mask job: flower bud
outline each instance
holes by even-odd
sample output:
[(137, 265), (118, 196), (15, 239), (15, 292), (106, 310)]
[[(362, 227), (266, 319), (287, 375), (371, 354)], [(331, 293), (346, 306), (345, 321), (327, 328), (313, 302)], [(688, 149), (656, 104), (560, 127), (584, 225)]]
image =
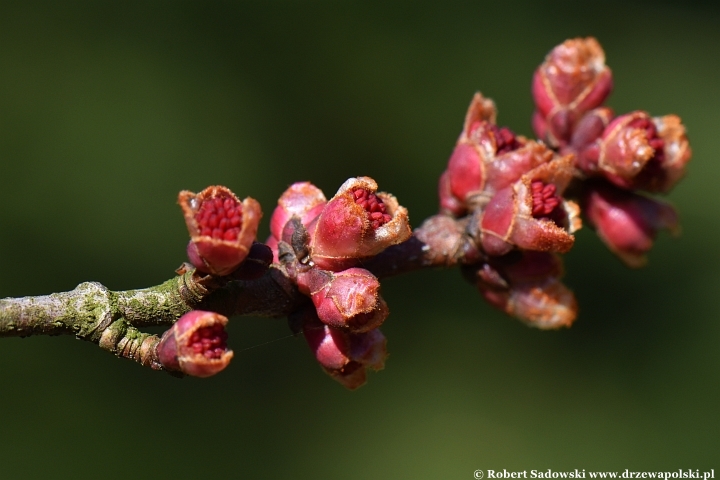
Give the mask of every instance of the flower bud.
[(573, 176), (572, 156), (568, 155), (538, 166), (524, 175), (514, 184), (499, 191), (494, 195), (483, 212), (479, 222), (480, 247), (490, 256), (504, 255), (516, 247), (527, 250), (566, 253), (573, 246), (574, 238), (571, 234), (580, 228), (579, 209), (575, 203), (563, 199), (562, 194)]
[[(476, 93), (466, 115), (464, 129), (449, 160), (447, 169), (440, 180), (439, 190), (441, 207), (444, 211), (460, 216), (467, 208), (474, 209), (482, 206), (493, 192), (515, 181), (524, 173), (538, 164), (547, 161), (539, 151), (547, 151), (545, 147), (517, 136), (508, 127), (498, 127), (495, 123), (495, 108), (493, 102)], [(548, 150), (549, 157), (553, 155)]]
[(221, 276), (231, 273), (245, 258), (255, 238), (262, 213), (258, 202), (250, 197), (241, 202), (228, 188), (220, 186), (212, 186), (197, 194), (187, 191), (180, 192), (178, 201), (183, 211), (187, 227), (192, 240), (188, 246), (188, 256), (191, 262), (199, 271)]
[(597, 158), (593, 164), (593, 156), (584, 152), (585, 161), (579, 165), (586, 172), (598, 171), (614, 184), (627, 189), (641, 189), (652, 192), (668, 192), (685, 173), (685, 164), (689, 161), (691, 154), (684, 127), (679, 117), (674, 115), (652, 118), (645, 112), (637, 111), (616, 118), (605, 129), (597, 144)]
[(195, 310), (185, 314), (168, 330), (164, 333), (156, 348), (158, 358), (165, 369), (173, 371), (179, 371), (185, 374), (198, 377), (208, 377), (220, 372), (228, 365), (233, 356), (233, 352), (226, 346), (227, 334), (224, 328), (228, 321), (226, 317), (213, 312)]
[(298, 182), (291, 185), (281, 196), (278, 201), (278, 205), (274, 211), (270, 221), (270, 229), (272, 234), (277, 240), (281, 240), (282, 232), (285, 225), (293, 215), (298, 216), (301, 220), (302, 224), (306, 226), (319, 215), (327, 201), (322, 191), (310, 182)]
[(328, 326), (312, 318), (313, 315), (306, 315), (303, 325), (303, 332), (306, 340), (318, 361), (326, 372), (337, 381), (347, 388), (353, 390), (363, 385), (366, 381), (366, 371), (368, 367), (376, 371), (381, 370), (387, 357), (386, 340), (380, 331), (376, 329), (363, 333), (351, 333)]
[(340, 188), (336, 195), (327, 203), (317, 219), (307, 227), (310, 234), (310, 251), (313, 262), (321, 268), (326, 270), (339, 271), (358, 264), (361, 259), (376, 255), (389, 246), (403, 242), (411, 236), (407, 210), (399, 205), (395, 197), (386, 193), (376, 193), (377, 185), (369, 176), (348, 179)]
[(389, 310), (385, 302), (379, 294), (380, 283), (377, 278), (368, 271), (360, 268), (353, 268), (337, 273), (314, 268), (298, 274), (297, 283), (299, 290), (306, 295), (310, 296), (316, 308), (317, 315), (322, 322), (330, 326), (340, 329), (345, 329), (352, 332), (366, 332), (381, 325), (389, 314)]
[(537, 118), (532, 122), (537, 135), (554, 147), (563, 146), (570, 140), (573, 129), (584, 113), (601, 105), (612, 90), (612, 75), (610, 70), (605, 64), (605, 55), (599, 43), (592, 37), (568, 40), (554, 48), (534, 73), (532, 92), (537, 109)]
[(557, 255), (543, 252), (526, 252), (512, 252), (502, 257), (494, 257), (477, 269), (466, 274), (487, 301), (497, 308), (523, 321), (531, 326), (542, 329), (553, 329), (571, 326), (577, 315), (577, 303), (572, 292), (560, 281), (563, 272), (561, 260)]
[(603, 182), (597, 182), (589, 185), (584, 197), (583, 210), (588, 220), (595, 228), (598, 235), (608, 247), (615, 254), (627, 265), (634, 268), (643, 266), (647, 260), (645, 255), (651, 248), (659, 229), (666, 229), (676, 235), (679, 231), (678, 221), (676, 211), (670, 204), (624, 190)]

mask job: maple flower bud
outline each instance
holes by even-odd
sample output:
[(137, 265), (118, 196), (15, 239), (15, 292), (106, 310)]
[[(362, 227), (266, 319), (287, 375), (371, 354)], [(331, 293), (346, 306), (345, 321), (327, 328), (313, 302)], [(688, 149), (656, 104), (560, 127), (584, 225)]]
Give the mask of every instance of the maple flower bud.
[(575, 203), (562, 198), (563, 193), (573, 176), (572, 156), (568, 155), (538, 166), (524, 175), (512, 185), (501, 190), (494, 195), (483, 212), (479, 222), (479, 236), (481, 248), (489, 255), (495, 256), (506, 254), (516, 247), (527, 250), (565, 253), (572, 247), (574, 240), (572, 233), (580, 228), (579, 209)]
[(500, 257), (493, 257), (479, 268), (471, 269), (465, 268), (465, 276), (475, 284), (485, 299), (492, 305), (508, 314), (520, 319), (531, 326), (542, 329), (553, 329), (570, 326), (577, 316), (577, 303), (573, 294), (560, 280), (563, 272), (561, 259), (556, 255), (543, 252), (516, 252)]
[(191, 239), (187, 252), (190, 261), (199, 271), (221, 276), (231, 273), (245, 258), (255, 238), (262, 213), (258, 202), (249, 197), (241, 202), (230, 190), (222, 186), (211, 186), (197, 194), (187, 191), (181, 191), (178, 198)]
[(303, 332), (306, 340), (317, 360), (326, 372), (337, 381), (347, 388), (353, 390), (363, 385), (366, 381), (366, 375), (367, 367), (377, 371), (384, 368), (384, 362), (387, 357), (386, 340), (382, 333), (377, 329), (362, 333), (350, 333), (346, 331), (333, 328), (318, 321), (314, 314), (306, 315), (303, 324)]
[(677, 213), (670, 204), (625, 190), (603, 182), (595, 182), (587, 186), (583, 203), (583, 211), (591, 225), (595, 227), (598, 235), (612, 252), (616, 254), (627, 266), (635, 268), (643, 266), (647, 260), (645, 255), (651, 248), (659, 230), (666, 229), (676, 235), (679, 231)]
[(637, 111), (615, 118), (604, 130), (602, 136), (595, 145), (586, 149), (581, 155), (583, 160), (578, 166), (587, 173), (598, 172), (613, 183), (627, 189), (641, 189), (652, 192), (668, 192), (685, 173), (685, 165), (692, 156), (681, 119), (674, 115), (652, 118), (645, 112)]
[(310, 252), (313, 262), (322, 269), (339, 271), (358, 264), (361, 259), (376, 255), (389, 246), (403, 242), (411, 236), (407, 210), (398, 204), (397, 199), (390, 194), (377, 192), (377, 183), (369, 177), (350, 178), (342, 185), (335, 196), (327, 203), (318, 217), (307, 227), (310, 234)]
[(272, 215), (270, 222), (270, 229), (272, 234), (277, 240), (281, 240), (283, 228), (293, 215), (298, 216), (301, 220), (302, 224), (306, 226), (319, 215), (327, 201), (322, 191), (310, 182), (298, 182), (291, 185), (281, 196), (278, 200), (278, 205)]
[(574, 127), (584, 113), (601, 105), (612, 90), (612, 75), (610, 70), (605, 64), (605, 54), (596, 39), (589, 37), (568, 40), (554, 48), (535, 72), (532, 87), (532, 92), (537, 110), (533, 120), (533, 126), (537, 135), (554, 147), (563, 146), (569, 141)]
[(228, 365), (233, 356), (233, 352), (226, 347), (227, 334), (224, 328), (228, 321), (226, 317), (213, 312), (195, 310), (185, 314), (168, 330), (164, 333), (156, 348), (158, 357), (164, 368), (173, 371), (179, 371), (185, 374), (198, 377), (208, 377), (220, 372)]
[(297, 283), (299, 290), (306, 295), (310, 296), (316, 308), (317, 315), (322, 322), (333, 327), (358, 333), (368, 331), (381, 325), (390, 313), (386, 303), (379, 294), (380, 283), (374, 275), (365, 269), (357, 268), (352, 268), (336, 273), (315, 268), (297, 275)]

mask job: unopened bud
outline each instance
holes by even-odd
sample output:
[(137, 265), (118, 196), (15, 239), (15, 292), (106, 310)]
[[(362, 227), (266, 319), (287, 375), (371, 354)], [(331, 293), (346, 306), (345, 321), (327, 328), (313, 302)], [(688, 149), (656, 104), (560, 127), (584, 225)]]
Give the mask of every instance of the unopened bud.
[(532, 91), (537, 110), (533, 125), (538, 136), (555, 147), (566, 145), (570, 139), (573, 129), (584, 113), (601, 105), (612, 90), (612, 75), (610, 70), (605, 64), (605, 55), (599, 43), (592, 37), (567, 40), (553, 49), (536, 71), (533, 80)]
[(665, 229), (673, 233), (679, 233), (677, 213), (670, 204), (625, 190), (603, 182), (595, 182), (589, 185), (584, 198), (583, 211), (591, 225), (595, 227), (598, 235), (608, 247), (615, 254), (627, 265), (635, 268), (643, 266), (647, 261), (646, 254), (651, 248), (658, 231)]
[(376, 329), (363, 333), (351, 333), (328, 326), (316, 320), (312, 320), (311, 316), (306, 316), (303, 326), (303, 332), (306, 340), (317, 360), (326, 372), (333, 378), (347, 388), (353, 390), (363, 385), (366, 381), (366, 372), (369, 367), (376, 371), (381, 370), (387, 357), (386, 340), (380, 331)]
[(327, 201), (322, 191), (310, 182), (298, 182), (291, 185), (281, 196), (278, 200), (278, 205), (272, 215), (270, 222), (270, 229), (272, 234), (277, 240), (281, 240), (282, 233), (283, 229), (292, 216), (297, 216), (305, 226), (306, 226), (319, 215)]
[(314, 268), (298, 275), (297, 284), (301, 292), (310, 296), (315, 306), (319, 319), (324, 323), (333, 327), (354, 332), (366, 332), (381, 325), (390, 313), (386, 303), (379, 294), (380, 284), (377, 278), (368, 271), (360, 268), (351, 268), (344, 271), (335, 273)]

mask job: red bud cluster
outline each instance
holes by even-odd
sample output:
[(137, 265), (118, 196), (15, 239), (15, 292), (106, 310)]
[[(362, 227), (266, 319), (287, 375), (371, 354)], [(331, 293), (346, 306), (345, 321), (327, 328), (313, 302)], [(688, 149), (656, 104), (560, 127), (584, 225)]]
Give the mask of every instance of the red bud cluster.
[[(490, 304), (538, 329), (569, 327), (577, 317), (577, 301), (562, 281), (562, 255), (574, 246), (574, 232), (581, 228), (581, 212), (611, 251), (631, 267), (642, 266), (659, 230), (679, 231), (677, 216), (673, 206), (637, 192), (668, 193), (683, 176), (691, 153), (683, 124), (677, 116), (652, 117), (641, 110), (618, 116), (604, 104), (614, 85), (601, 45), (593, 38), (569, 40), (553, 49), (534, 73), (531, 90), (536, 107), (531, 124), (539, 140), (530, 140), (497, 123), (495, 103), (476, 92), (469, 106), (462, 130), (438, 183), (440, 214), (430, 218), (412, 236), (407, 211), (392, 194), (380, 192), (372, 177), (349, 178), (330, 200), (311, 182), (294, 183), (282, 194), (270, 220), (270, 236), (264, 245), (254, 241), (261, 215), (259, 203), (249, 197), (241, 202), (227, 187), (209, 187), (198, 194), (182, 191), (179, 197), (191, 239), (186, 253), (198, 271), (226, 278), (220, 284), (236, 281), (242, 289), (255, 279), (271, 281), (282, 275), (281, 287), (291, 298), (289, 319), (295, 332), (302, 332), (322, 369), (350, 390), (365, 384), (367, 369), (382, 370), (387, 354), (385, 338), (378, 329), (390, 314), (377, 277), (421, 267), (460, 265), (464, 275)], [(156, 353), (164, 368), (197, 376), (210, 376), (226, 366), (233, 354), (226, 348), (225, 317), (211, 312), (193, 311), (183, 316), (159, 341)]]
[[(574, 242), (573, 233), (581, 227), (578, 204), (563, 197), (574, 176), (574, 161), (572, 155), (561, 156), (543, 144), (515, 135), (507, 128), (495, 125), (496, 112), (493, 102), (476, 93), (470, 105), (462, 132), (439, 183), (440, 210), (468, 223), (467, 231), (480, 252), (480, 264), (475, 255), (464, 258), (470, 272), (486, 272), (492, 268), (497, 278), (502, 279), (502, 273), (492, 266), (499, 262), (498, 258), (515, 258), (528, 252), (524, 265), (543, 260), (553, 252), (562, 253), (568, 252)], [(536, 326), (543, 328), (555, 328), (569, 325), (575, 319), (576, 305), (571, 293), (559, 282), (560, 268), (549, 290), (538, 282), (530, 287), (526, 281), (503, 280), (491, 288), (471, 274), (470, 280), (477, 285), (491, 304)], [(541, 255), (528, 255), (533, 252), (546, 252)], [(556, 295), (558, 289), (565, 289)]]
[(385, 357), (385, 339), (377, 329), (389, 315), (388, 306), (379, 294), (380, 282), (371, 272), (357, 266), (391, 246), (406, 241), (411, 235), (407, 210), (399, 204), (393, 195), (377, 191), (377, 183), (368, 176), (348, 179), (329, 202), (318, 188), (307, 182), (292, 184), (281, 197), (271, 219), (271, 235), (266, 243), (273, 249), (274, 255), (301, 292), (309, 298), (315, 308), (304, 309), (302, 315), (303, 330), (318, 360), (328, 373), (348, 388), (354, 389), (365, 383), (365, 367), (381, 368)]
[(536, 108), (533, 124), (536, 134), (564, 154), (573, 154), (578, 174), (574, 192), (583, 202), (587, 219), (610, 249), (630, 267), (641, 266), (659, 229), (677, 230), (676, 214), (669, 204), (631, 192), (637, 189), (652, 193), (667, 193), (685, 175), (685, 167), (692, 154), (680, 118), (674, 115), (654, 117), (643, 111), (636, 111), (616, 117), (611, 109), (602, 105), (612, 89), (611, 71), (605, 64), (605, 53), (594, 38), (568, 40), (554, 49), (535, 73), (532, 90)]

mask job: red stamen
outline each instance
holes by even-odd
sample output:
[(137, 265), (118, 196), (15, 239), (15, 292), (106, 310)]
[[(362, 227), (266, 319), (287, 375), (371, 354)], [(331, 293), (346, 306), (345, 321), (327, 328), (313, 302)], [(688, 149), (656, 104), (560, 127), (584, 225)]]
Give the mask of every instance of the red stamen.
[(661, 165), (664, 159), (664, 140), (658, 136), (657, 128), (652, 120), (644, 118), (640, 118), (634, 120), (627, 125), (630, 127), (645, 130), (649, 146), (654, 149), (654, 154), (650, 162), (655, 162)]
[(517, 140), (515, 134), (511, 130), (506, 127), (499, 128), (495, 125), (490, 125), (490, 130), (494, 133), (496, 144), (496, 154), (499, 155), (516, 149), (521, 146)]
[(370, 221), (373, 228), (376, 229), (389, 222), (392, 218), (392, 216), (386, 213), (386, 207), (382, 200), (375, 195), (362, 188), (356, 188), (352, 193), (356, 203), (364, 208), (366, 212), (368, 212)]
[(195, 216), (200, 228), (202, 236), (208, 236), (220, 240), (233, 241), (237, 239), (242, 221), (242, 207), (237, 201), (229, 197), (215, 197), (217, 198), (206, 199), (202, 204)]
[(227, 334), (222, 325), (218, 324), (206, 327), (202, 327), (195, 331), (190, 337), (188, 345), (195, 354), (202, 355), (209, 359), (220, 358), (227, 349)]
[(531, 181), (532, 203), (532, 214), (534, 218), (546, 218), (561, 226), (564, 222), (564, 218), (562, 206), (562, 200), (556, 193), (557, 190), (555, 184), (547, 184), (539, 180)]

